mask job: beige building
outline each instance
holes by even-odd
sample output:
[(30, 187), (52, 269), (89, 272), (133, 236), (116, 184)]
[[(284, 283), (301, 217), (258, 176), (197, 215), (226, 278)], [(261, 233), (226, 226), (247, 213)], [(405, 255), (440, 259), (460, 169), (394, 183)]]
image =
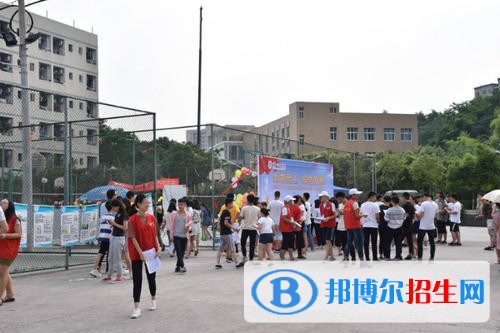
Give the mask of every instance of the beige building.
[[(265, 135), (261, 140), (262, 150), (265, 154), (275, 155), (284, 153), (301, 154), (324, 149), (326, 147), (335, 151), (366, 153), (374, 153), (385, 150), (400, 152), (410, 149), (418, 145), (418, 123), (416, 114), (393, 114), (386, 112), (377, 114), (373, 113), (341, 113), (339, 103), (294, 102), (289, 107), (289, 114), (285, 116), (255, 129), (257, 133)], [(293, 139), (298, 143), (292, 142), (288, 141)]]
[[(28, 77), (29, 87), (40, 92), (30, 91), (29, 96), (29, 104), (31, 116), (31, 123), (40, 126), (34, 127), (32, 153), (47, 164), (63, 165), (64, 156), (64, 125), (60, 123), (64, 120), (64, 114), (68, 113), (68, 120), (89, 120), (89, 122), (76, 123), (71, 126), (72, 137), (81, 137), (72, 141), (73, 165), (78, 168), (93, 168), (99, 164), (98, 122), (91, 119), (98, 118), (98, 74), (97, 53), (98, 39), (96, 34), (84, 31), (32, 13), (34, 26), (31, 32), (41, 34), (41, 38), (27, 46), (28, 62)], [(21, 130), (10, 130), (21, 124), (20, 72), (19, 47), (6, 47), (4, 40), (0, 40), (0, 152), (3, 146), (4, 167), (20, 167), (22, 158)], [(9, 30), (9, 21), (16, 8), (10, 8), (0, 12), (0, 30)], [(0, 2), (0, 7), (7, 5)]]

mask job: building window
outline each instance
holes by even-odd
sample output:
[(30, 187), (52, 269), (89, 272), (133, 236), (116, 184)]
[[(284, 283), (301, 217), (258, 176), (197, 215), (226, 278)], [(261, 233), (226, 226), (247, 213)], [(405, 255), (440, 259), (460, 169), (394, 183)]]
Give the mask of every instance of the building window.
[(74, 104), (74, 103), (71, 99), (69, 102), (69, 108), (73, 108)]
[(58, 37), (53, 37), (53, 53), (61, 55), (64, 55), (65, 53), (64, 43), (64, 39), (56, 38)]
[(375, 128), (364, 128), (364, 140), (367, 141), (374, 141), (375, 139)]
[(2, 158), (0, 158), (0, 167), (7, 167), (5, 168), (11, 167), (12, 163), (12, 150), (8, 149), (5, 149), (5, 151), (2, 151), (2, 149), (0, 149), (0, 156), (4, 156), (5, 158), (2, 162)]
[(299, 137), (299, 143), (300, 145), (304, 145), (305, 141), (305, 136), (304, 134), (300, 134)]
[(79, 131), (79, 136), (82, 137), (84, 136), (84, 131), (82, 130)]
[(83, 102), (79, 102), (79, 109), (82, 110), (83, 110)]
[(63, 166), (64, 162), (64, 155), (60, 154), (54, 154), (54, 160), (53, 158), (54, 164), (54, 166)]
[(66, 97), (58, 95), (54, 95), (54, 106), (53, 110), (56, 112), (64, 112), (66, 108)]
[(94, 91), (98, 90), (97, 89), (97, 77), (93, 75), (88, 75), (87, 73), (87, 90)]
[(13, 71), (12, 60), (12, 55), (6, 53), (0, 52), (0, 70), (6, 72), (11, 72)]
[(39, 95), (39, 108), (43, 110), (47, 110), (50, 111), (52, 103), (51, 102), (52, 99), (50, 94), (44, 92), (40, 92)]
[(18, 162), (22, 162), (22, 153), (18, 153)]
[(0, 117), (0, 134), (8, 136), (11, 136), (12, 134), (13, 118), (5, 117)]
[(51, 49), (51, 36), (50, 36), (46, 34), (40, 33), (40, 37), (38, 41), (38, 46), (40, 50), (49, 51), (50, 53)]
[(46, 123), (41, 122), (39, 128), (39, 136), (41, 139), (44, 138), (50, 138), (51, 136), (50, 125), (49, 125)]
[(30, 101), (33, 102), (35, 101), (35, 93), (30, 93)]
[(30, 63), (30, 71), (34, 71), (35, 69), (35, 64), (34, 63)]
[(11, 104), (13, 104), (13, 90), (12, 86), (7, 85), (3, 84), (0, 84), (0, 103)]
[(79, 164), (82, 165), (84, 165), (84, 161), (83, 158), (80, 158), (79, 160)]
[(86, 59), (87, 63), (94, 64), (96, 64), (97, 60), (97, 53), (96, 49), (87, 47), (86, 50)]
[(63, 141), (65, 137), (65, 129), (64, 124), (55, 124), (54, 127), (54, 139), (58, 141)]
[(89, 129), (87, 129), (87, 144), (90, 145), (97, 145), (97, 130)]
[(71, 72), (69, 72), (69, 80), (73, 80), (73, 73)]
[(97, 157), (93, 157), (89, 156), (87, 158), (87, 169), (89, 169), (89, 170), (94, 168), (97, 167)]
[(51, 81), (51, 65), (44, 63), (39, 63), (39, 78), (40, 80)]
[(411, 142), (412, 140), (412, 128), (402, 128), (401, 131), (401, 141), (406, 142)]
[(393, 128), (384, 128), (384, 141), (395, 141), (395, 129)]
[(335, 107), (330, 107), (329, 111), (331, 115), (332, 114), (336, 114), (337, 112), (337, 108)]
[(337, 140), (337, 127), (330, 127), (330, 139), (333, 140)]
[(303, 107), (299, 107), (298, 116), (299, 119), (304, 119), (304, 109)]
[(68, 50), (69, 52), (73, 52), (73, 45), (72, 44), (68, 44)]
[(64, 84), (65, 80), (65, 72), (64, 68), (55, 66), (53, 68), (53, 74), (54, 82), (62, 84)]
[(97, 118), (97, 103), (87, 102), (87, 117), (90, 118)]
[(81, 75), (79, 75), (79, 82), (82, 83), (83, 81), (83, 76)]
[(286, 128), (286, 138), (289, 139), (290, 137), (290, 128), (289, 124)]
[(358, 139), (358, 128), (350, 127), (348, 127), (347, 130), (347, 140), (350, 141), (357, 141)]

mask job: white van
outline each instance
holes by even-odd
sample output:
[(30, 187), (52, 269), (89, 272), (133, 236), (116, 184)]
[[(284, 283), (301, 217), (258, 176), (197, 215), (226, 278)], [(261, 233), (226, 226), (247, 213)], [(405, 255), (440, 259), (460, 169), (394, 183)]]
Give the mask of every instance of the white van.
[(418, 192), (415, 190), (391, 190), (393, 191), (388, 191), (384, 194), (390, 196), (392, 196), (396, 195), (400, 198), (401, 198), (403, 193), (407, 192), (411, 195), (409, 196), (414, 196), (418, 195)]

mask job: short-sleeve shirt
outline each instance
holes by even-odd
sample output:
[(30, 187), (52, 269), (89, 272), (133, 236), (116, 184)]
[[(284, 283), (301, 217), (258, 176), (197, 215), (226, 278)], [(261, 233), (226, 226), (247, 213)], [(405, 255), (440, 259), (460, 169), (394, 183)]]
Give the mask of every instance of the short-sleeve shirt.
[(149, 214), (146, 215), (146, 220), (147, 221), (143, 222), (138, 214), (134, 214), (129, 220), (128, 247), (131, 260), (140, 260), (140, 257), (132, 241), (132, 237), (135, 237), (138, 243), (141, 250), (146, 251), (151, 249), (155, 249), (157, 244), (157, 224), (156, 219), (153, 215)]
[(284, 205), (284, 204), (282, 201), (278, 200), (272, 200), (269, 204), (269, 206), (270, 214), (275, 224), (278, 224), (280, 219), (281, 211), (281, 210)]
[(289, 232), (293, 232), (293, 225), (289, 223), (284, 221), (285, 216), (288, 219), (293, 219), (292, 213), (288, 206), (283, 206), (281, 210), (280, 220), (279, 225), (279, 230), (286, 233)]
[[(120, 225), (123, 226), (125, 220), (128, 220), (128, 216), (126, 215), (116, 215), (114, 221), (115, 223)], [(113, 226), (112, 231), (112, 236), (119, 237), (123, 236), (125, 235), (125, 231), (122, 229)]]
[(360, 208), (361, 214), (365, 215), (365, 214), (369, 216), (365, 218), (361, 218), (362, 223), (364, 228), (378, 228), (378, 223), (375, 215), (380, 213), (380, 209), (379, 204), (375, 202), (367, 201), (362, 204)]
[(269, 217), (262, 217), (258, 220), (257, 224), (258, 224), (263, 226), (260, 232), (260, 234), (272, 234), (273, 232), (272, 225), (273, 227), (273, 220)]
[(0, 209), (0, 221), (6, 221), (6, 218), (2, 209)]
[[(236, 221), (237, 216), (240, 212), (240, 211), (239, 207), (235, 204), (233, 204), (233, 207), (229, 210), (231, 217), (231, 221)], [(227, 209), (226, 206), (227, 205), (223, 205), (220, 210), (219, 215), (220, 216), (222, 215), (223, 211)]]
[(462, 206), (460, 202), (456, 201), (458, 202), (452, 203), (452, 204), (450, 208), (452, 211), (458, 213), (456, 214), (450, 214), (450, 218), (449, 216), (450, 222), (460, 224), (461, 222), (461, 210)]
[(421, 208), (421, 212), (423, 212), (423, 216), (420, 221), (419, 229), (422, 230), (435, 230), (434, 219), (438, 211), (438, 206), (435, 202), (431, 201), (424, 201), (420, 207)]
[(409, 201), (405, 203), (401, 206), (405, 211), (407, 215), (407, 216), (404, 222), (408, 222), (413, 223), (413, 221), (415, 214), (415, 210), (416, 212), (414, 205), (410, 202)]
[(257, 230), (252, 226), (258, 222), (259, 216), (260, 211), (258, 207), (251, 205), (242, 208), (240, 214), (240, 219), (242, 219), (241, 223), (240, 224), (242, 229), (245, 230)]
[(225, 221), (226, 222), (232, 223), (230, 210), (226, 209), (221, 213), (220, 217), (220, 221), (221, 229), (220, 234), (223, 235), (230, 235), (232, 232), (231, 228), (230, 228), (225, 225)]

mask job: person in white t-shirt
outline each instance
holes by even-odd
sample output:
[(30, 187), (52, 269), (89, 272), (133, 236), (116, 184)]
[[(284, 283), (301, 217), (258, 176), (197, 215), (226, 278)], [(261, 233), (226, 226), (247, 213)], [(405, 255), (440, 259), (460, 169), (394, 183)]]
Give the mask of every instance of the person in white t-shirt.
[(462, 207), (461, 203), (457, 199), (457, 195), (453, 194), (449, 196), (450, 200), (449, 206), (446, 209), (449, 215), (450, 223), (450, 230), (452, 237), (452, 242), (449, 243), (450, 246), (462, 246), (460, 236), (459, 224), (461, 223), (461, 211)]
[(423, 252), (423, 240), (425, 235), (427, 234), (429, 239), (430, 247), (430, 260), (434, 260), (436, 245), (435, 247), (435, 242), (436, 230), (434, 221), (437, 216), (439, 209), (437, 204), (433, 200), (432, 195), (425, 193), (423, 196), (423, 201), (420, 207), (420, 212), (418, 213), (420, 218), (418, 234), (417, 242), (418, 246), (418, 260), (422, 260)]
[(377, 251), (378, 247), (377, 243), (378, 235), (378, 231), (379, 215), (380, 209), (378, 204), (376, 201), (377, 194), (374, 192), (369, 192), (368, 197), (368, 201), (362, 204), (360, 208), (361, 213), (362, 217), (361, 220), (363, 227), (364, 244), (364, 248), (366, 260), (370, 260), (369, 251), (369, 244), (371, 239), (372, 254), (373, 256), (373, 261), (378, 261), (378, 256)]
[(272, 219), (274, 223), (275, 227), (275, 234), (274, 238), (275, 246), (275, 252), (279, 252), (281, 248), (282, 237), (282, 233), (280, 232), (278, 227), (280, 220), (281, 211), (284, 205), (284, 203), (283, 202), (279, 200), (281, 195), (279, 191), (274, 192), (275, 199), (271, 201), (270, 202), (268, 207), (270, 211), (270, 216)]
[(303, 194), (303, 198), (305, 202), (304, 204), (306, 212), (303, 231), (304, 229), (304, 237), (306, 241), (306, 245), (304, 251), (304, 255), (306, 254), (308, 245), (311, 249), (311, 251), (314, 251), (314, 243), (312, 233), (312, 222), (311, 218), (312, 214), (312, 209), (311, 204), (309, 200), (310, 198), (310, 194), (306, 192)]
[(240, 212), (239, 219), (240, 226), (242, 230), (241, 237), (241, 248), (244, 262), (247, 260), (247, 250), (246, 245), (248, 238), (250, 239), (249, 252), (248, 258), (251, 262), (254, 258), (255, 252), (255, 247), (257, 236), (257, 231), (254, 226), (257, 222), (259, 218), (260, 211), (258, 207), (254, 205), (255, 201), (255, 196), (250, 193), (247, 197), (247, 206), (243, 207)]
[(270, 217), (270, 211), (265, 208), (261, 208), (260, 212), (261, 216), (257, 222), (254, 226), (259, 232), (259, 241), (258, 260), (262, 261), (266, 255), (268, 260), (274, 260), (274, 255), (272, 250), (273, 238), (274, 233), (275, 235), (275, 230), (274, 221)]

